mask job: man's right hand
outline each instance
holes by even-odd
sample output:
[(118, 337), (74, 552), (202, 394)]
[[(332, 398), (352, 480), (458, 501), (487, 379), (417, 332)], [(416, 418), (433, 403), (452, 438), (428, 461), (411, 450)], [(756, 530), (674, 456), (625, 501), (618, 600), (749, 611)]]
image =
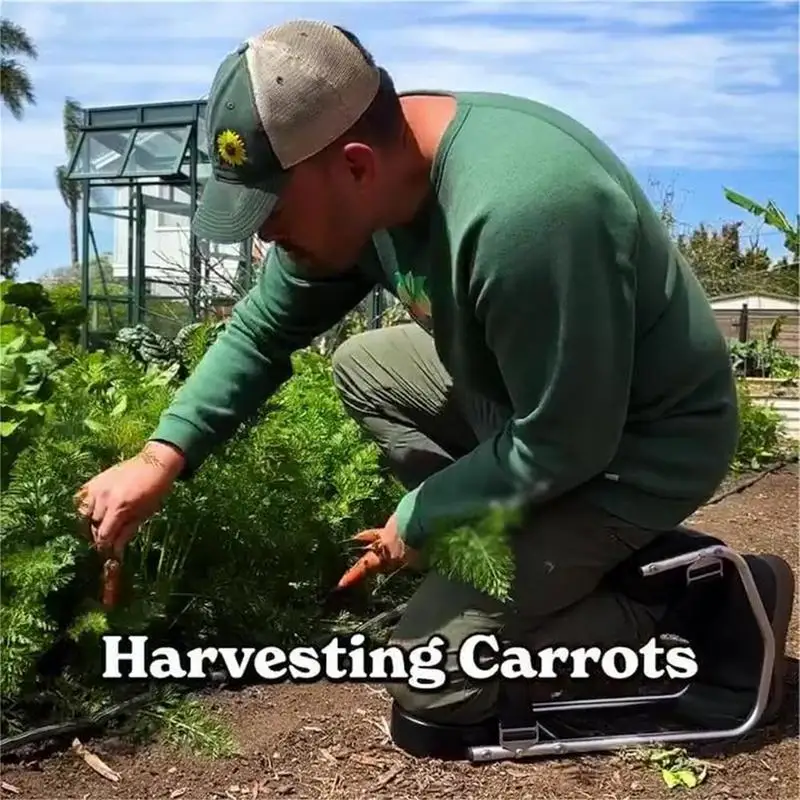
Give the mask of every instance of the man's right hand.
[(139, 526), (157, 511), (184, 467), (185, 459), (178, 449), (159, 442), (149, 442), (139, 454), (102, 472), (83, 485), (76, 495), (79, 514), (87, 524), (97, 550), (113, 553), (117, 558), (121, 558), (124, 547), (137, 531)]

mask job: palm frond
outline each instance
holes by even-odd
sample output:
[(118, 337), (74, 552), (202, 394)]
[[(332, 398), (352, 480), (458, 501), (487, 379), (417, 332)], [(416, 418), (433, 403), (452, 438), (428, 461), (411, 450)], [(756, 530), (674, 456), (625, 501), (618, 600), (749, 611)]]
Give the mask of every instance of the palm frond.
[(5, 105), (13, 116), (17, 119), (22, 119), (25, 103), (33, 105), (36, 101), (33, 91), (33, 85), (27, 70), (14, 59), (3, 58), (0, 62), (0, 94)]
[(38, 51), (30, 36), (23, 27), (6, 18), (0, 18), (0, 52), (4, 55), (21, 55), (33, 59), (38, 59)]
[(83, 119), (83, 108), (75, 99), (68, 97), (65, 100), (62, 112), (62, 122), (67, 153), (71, 156), (78, 142), (80, 136)]

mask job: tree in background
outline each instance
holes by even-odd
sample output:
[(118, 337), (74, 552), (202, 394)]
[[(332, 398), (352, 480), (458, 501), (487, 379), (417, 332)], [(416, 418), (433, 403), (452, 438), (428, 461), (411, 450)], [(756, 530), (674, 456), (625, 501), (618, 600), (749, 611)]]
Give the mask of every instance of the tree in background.
[(32, 81), (26, 67), (18, 59), (24, 57), (34, 60), (38, 58), (37, 48), (25, 30), (20, 26), (5, 17), (0, 22), (0, 92), (4, 105), (17, 120), (21, 119), (26, 105), (36, 105)]
[(30, 224), (21, 212), (5, 200), (0, 205), (0, 228), (1, 232), (0, 249), (0, 275), (4, 278), (15, 278), (17, 271), (17, 265), (22, 261), (34, 255), (38, 249), (32, 240), (32, 233)]
[(689, 261), (708, 294), (712, 297), (740, 292), (767, 291), (771, 282), (768, 271), (772, 263), (767, 250), (754, 245), (743, 248), (741, 238), (741, 222), (723, 224), (719, 230), (710, 229), (702, 224), (689, 234), (678, 234), (677, 241), (680, 250)]
[[(3, 16), (0, 20), (0, 93), (3, 103), (10, 113), (18, 120), (24, 116), (25, 105), (34, 105), (36, 101), (32, 81), (25, 65), (20, 62), (20, 57), (26, 57), (34, 60), (38, 58), (38, 51), (32, 40), (22, 27)], [(0, 206), (0, 226), (2, 230), (2, 243), (0, 247), (0, 275), (5, 278), (13, 278), (17, 272), (17, 265), (37, 252), (37, 246), (33, 243), (31, 226), (21, 212), (4, 200)]]
[(798, 294), (798, 267), (784, 269), (792, 266), (787, 259), (776, 262), (771, 258), (767, 249), (759, 246), (757, 237), (747, 243), (743, 242), (741, 221), (725, 223), (718, 229), (702, 224), (689, 231), (681, 232), (675, 211), (675, 193), (673, 187), (665, 187), (651, 181), (651, 190), (655, 191), (654, 203), (659, 209), (660, 215), (682, 253), (694, 270), (709, 297), (746, 292), (761, 292), (793, 296)]
[(76, 297), (64, 296), (60, 298), (53, 296), (40, 282), (30, 281), (28, 282), (10, 282), (4, 285), (4, 302), (27, 309), (42, 323), (45, 336), (53, 342), (78, 342), (80, 326), (86, 318), (86, 310), (80, 302), (80, 294)]
[(796, 215), (794, 224), (790, 223), (788, 216), (771, 200), (764, 206), (743, 195), (729, 189), (724, 189), (725, 196), (731, 203), (762, 219), (766, 224), (777, 232), (784, 235), (784, 246), (790, 255), (772, 264), (772, 279), (777, 289), (783, 293), (794, 296), (800, 294), (800, 280), (798, 276), (798, 268), (800, 268), (800, 215)]
[[(57, 186), (69, 213), (69, 236), (71, 263), (77, 264), (79, 260), (78, 245), (78, 210), (82, 194), (82, 185), (79, 181), (67, 180), (68, 163), (56, 168), (55, 174)], [(62, 119), (65, 146), (68, 161), (74, 152), (79, 139), (83, 113), (81, 105), (75, 100), (71, 98), (66, 98), (63, 108)]]

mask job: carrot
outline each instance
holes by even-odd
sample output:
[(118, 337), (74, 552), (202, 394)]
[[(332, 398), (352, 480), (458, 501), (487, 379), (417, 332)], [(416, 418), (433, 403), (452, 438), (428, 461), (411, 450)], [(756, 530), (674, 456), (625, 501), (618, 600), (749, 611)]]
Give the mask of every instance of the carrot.
[(103, 568), (102, 602), (105, 607), (110, 608), (116, 605), (119, 599), (120, 577), (121, 563), (115, 558), (108, 558), (105, 562)]
[(379, 555), (374, 551), (370, 550), (355, 563), (343, 576), (337, 585), (337, 589), (341, 589), (350, 587), (362, 580), (371, 572), (378, 570), (382, 564), (382, 560)]
[(363, 531), (353, 536), (351, 540), (367, 543), (374, 543), (379, 541), (382, 531), (381, 529), (372, 529)]

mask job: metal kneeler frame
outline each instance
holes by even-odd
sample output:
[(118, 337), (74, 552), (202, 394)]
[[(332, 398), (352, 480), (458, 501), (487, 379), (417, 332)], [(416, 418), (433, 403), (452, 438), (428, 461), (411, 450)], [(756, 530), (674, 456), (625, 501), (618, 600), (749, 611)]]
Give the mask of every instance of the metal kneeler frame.
[[(722, 560), (733, 564), (744, 588), (761, 634), (763, 646), (760, 675), (755, 701), (749, 714), (744, 722), (733, 728), (695, 731), (684, 730), (620, 735), (600, 735), (569, 739), (559, 739), (538, 722), (530, 726), (518, 728), (504, 728), (500, 722), (498, 744), (466, 747), (468, 761), (480, 762), (605, 751), (630, 747), (660, 745), (672, 742), (723, 740), (744, 735), (757, 726), (767, 706), (775, 661), (775, 640), (769, 619), (749, 566), (744, 557), (725, 545), (713, 545), (702, 549), (644, 565), (640, 568), (643, 576), (647, 577), (682, 567), (687, 567), (687, 586), (696, 581), (722, 575)], [(678, 692), (658, 695), (592, 699), (531, 704), (532, 713), (580, 711), (650, 706), (679, 699), (690, 688), (691, 684)], [(715, 565), (716, 570), (695, 576), (692, 570)]]

